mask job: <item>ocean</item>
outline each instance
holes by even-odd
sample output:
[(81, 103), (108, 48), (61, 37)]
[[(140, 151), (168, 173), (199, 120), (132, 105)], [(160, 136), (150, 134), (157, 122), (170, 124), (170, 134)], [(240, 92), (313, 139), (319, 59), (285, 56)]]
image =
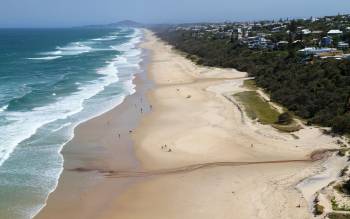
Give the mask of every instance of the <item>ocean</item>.
[(106, 112), (122, 102), (125, 97), (135, 92), (135, 87), (132, 82), (135, 75), (141, 71), (140, 66), (143, 54), (141, 49), (136, 46), (142, 39), (142, 31), (134, 28), (106, 29), (94, 29), (71, 28), (67, 29), (0, 29), (0, 219), (32, 218), (44, 207), (49, 194), (56, 188), (59, 177), (63, 169), (64, 160), (60, 152), (65, 143), (72, 139), (75, 127), (82, 122)]

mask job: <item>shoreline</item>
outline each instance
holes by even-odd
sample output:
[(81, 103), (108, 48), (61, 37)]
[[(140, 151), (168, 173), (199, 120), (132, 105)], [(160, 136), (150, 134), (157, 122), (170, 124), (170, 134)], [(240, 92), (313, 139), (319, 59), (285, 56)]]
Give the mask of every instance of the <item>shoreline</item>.
[[(143, 114), (148, 113), (149, 109), (145, 93), (149, 89), (153, 86), (151, 81), (147, 77), (147, 68), (149, 60), (149, 51), (140, 47), (143, 40), (135, 46), (141, 49), (143, 54), (139, 72), (134, 75), (133, 83), (135, 86), (135, 91), (132, 95), (126, 96), (122, 103), (103, 113), (86, 120), (77, 125), (74, 129), (73, 138), (62, 146), (61, 154), (64, 158), (64, 166), (57, 185), (54, 191), (50, 193), (45, 205), (34, 218), (61, 218), (66, 205), (61, 205), (66, 202), (65, 198), (71, 194), (68, 187), (73, 186), (80, 188), (76, 195), (82, 197), (84, 192), (87, 188), (91, 189), (96, 185), (78, 185), (80, 178), (87, 179), (91, 179), (97, 183), (103, 184), (104, 178), (101, 174), (95, 171), (88, 172), (76, 170), (86, 166), (92, 166), (93, 170), (96, 166), (105, 167), (138, 169), (139, 163), (133, 155), (132, 148), (132, 142), (129, 131), (135, 128), (138, 120), (140, 119), (139, 111), (135, 109), (135, 103), (138, 107), (142, 106), (144, 110)], [(93, 148), (84, 148), (83, 144), (85, 144), (87, 140), (82, 140), (88, 131), (93, 135), (93, 129), (97, 126), (105, 126), (115, 126), (116, 147), (120, 150), (108, 148), (114, 142), (102, 142), (96, 139), (94, 141), (102, 144), (99, 149)], [(97, 151), (104, 147), (108, 151), (114, 154), (120, 153), (121, 162), (115, 161), (114, 158), (109, 158), (110, 162), (104, 162), (102, 157), (107, 155), (102, 155)], [(118, 190), (138, 180), (127, 180), (116, 187)], [(144, 103), (137, 103), (139, 98), (143, 99)], [(87, 218), (82, 216), (74, 215), (74, 218)], [(74, 153), (82, 153), (82, 155), (75, 157)], [(75, 203), (74, 197), (71, 197), (71, 204)], [(75, 212), (70, 212), (68, 217), (69, 219)], [(122, 125), (110, 124), (113, 123), (122, 123)], [(94, 160), (100, 160), (101, 162), (94, 163)], [(101, 157), (95, 159), (96, 155)], [(126, 154), (126, 159), (122, 158)], [(118, 134), (122, 135), (119, 139)], [(106, 183), (111, 185), (111, 182)], [(85, 151), (90, 149), (92, 151)], [(127, 121), (125, 118), (129, 118)]]
[[(232, 218), (232, 215), (240, 215), (240, 218), (310, 218), (307, 202), (295, 186), (301, 181), (318, 171), (319, 162), (276, 163), (262, 163), (267, 161), (290, 160), (306, 160), (313, 151), (323, 149), (336, 149), (334, 139), (324, 135), (317, 128), (307, 127), (297, 132), (298, 140), (287, 134), (278, 132), (271, 127), (254, 123), (248, 119), (242, 122), (242, 113), (227, 99), (227, 95), (232, 95), (245, 89), (241, 85), (246, 77), (246, 73), (228, 69), (209, 68), (196, 65), (176, 52), (168, 45), (156, 38), (150, 31), (146, 30), (142, 47), (148, 51), (150, 60), (147, 66), (146, 75), (155, 87), (141, 91), (145, 81), (137, 82), (136, 93), (126, 98), (124, 102), (112, 110), (77, 127), (77, 135), (62, 153), (70, 158), (64, 165), (73, 172), (65, 169), (62, 182), (49, 200), (48, 205), (36, 218), (121, 218), (125, 219), (146, 218)], [(131, 171), (155, 171), (218, 162), (252, 162), (247, 166), (216, 166), (173, 174), (155, 175), (136, 177), (113, 177), (113, 172), (120, 173)], [(103, 146), (108, 141), (113, 141), (114, 147), (116, 138), (110, 128), (119, 129), (130, 122), (134, 124), (133, 128), (127, 126), (126, 130), (131, 130), (129, 141), (122, 149), (113, 149)], [(153, 110), (147, 114), (134, 111), (134, 115), (138, 115), (138, 121), (130, 114), (125, 114), (126, 109), (132, 109), (135, 102), (140, 101), (140, 96), (148, 100)], [(82, 146), (90, 141), (102, 143), (87, 148)], [(101, 151), (106, 152), (111, 156), (103, 155)], [(116, 123), (121, 118), (124, 122)]]

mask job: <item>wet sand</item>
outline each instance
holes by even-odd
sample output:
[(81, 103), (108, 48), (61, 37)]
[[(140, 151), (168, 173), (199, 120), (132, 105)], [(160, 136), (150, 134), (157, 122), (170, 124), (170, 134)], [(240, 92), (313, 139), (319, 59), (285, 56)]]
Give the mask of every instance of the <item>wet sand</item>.
[[(123, 103), (112, 110), (100, 116), (81, 124), (75, 128), (75, 134), (73, 139), (64, 148), (62, 152), (64, 159), (64, 170), (59, 181), (58, 187), (49, 197), (47, 205), (35, 218), (51, 219), (60, 218), (98, 218), (100, 213), (106, 208), (110, 207), (109, 204), (128, 186), (140, 180), (138, 179), (117, 179), (107, 178), (97, 170), (111, 169), (116, 170), (136, 170), (141, 167), (135, 155), (130, 131), (134, 130), (138, 123), (142, 115), (148, 113), (150, 109), (145, 94), (152, 86), (152, 82), (147, 79), (146, 70), (136, 75), (134, 82), (136, 85), (136, 93), (131, 96), (127, 97)], [(147, 65), (147, 59), (143, 64), (145, 68)], [(142, 106), (143, 112), (139, 112)]]

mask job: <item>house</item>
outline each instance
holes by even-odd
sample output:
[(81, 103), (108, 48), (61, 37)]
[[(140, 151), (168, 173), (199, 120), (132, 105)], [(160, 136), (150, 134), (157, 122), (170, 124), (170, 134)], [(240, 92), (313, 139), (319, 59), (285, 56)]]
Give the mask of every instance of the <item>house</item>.
[(341, 41), (342, 42), (338, 42), (337, 48), (342, 50), (350, 48), (349, 47), (349, 43), (348, 43)]
[(285, 26), (276, 26), (278, 27), (273, 27), (271, 31), (273, 33), (281, 32), (287, 27)]
[(288, 42), (286, 41), (279, 41), (277, 44), (277, 48), (279, 49), (283, 49), (287, 48), (288, 44)]
[(333, 39), (331, 37), (327, 36), (328, 37), (323, 37), (320, 42), (320, 46), (323, 47), (328, 47), (332, 45), (333, 41)]
[(321, 59), (332, 59), (341, 60), (345, 58), (343, 55), (331, 55), (327, 56), (329, 55), (326, 55), (318, 57)]
[(296, 40), (292, 42), (292, 43), (295, 48), (301, 48), (299, 49), (304, 48), (305, 48), (305, 45), (303, 41), (301, 40)]
[(234, 30), (233, 31), (233, 35), (232, 36), (237, 39), (239, 40), (242, 39), (243, 35), (243, 33), (242, 28), (238, 28)]
[(318, 54), (315, 56), (321, 59), (333, 59), (340, 60), (346, 58), (346, 54), (345, 56), (342, 50), (336, 50), (336, 49), (329, 52), (326, 52)]
[(308, 35), (312, 33), (309, 29), (302, 29), (301, 32), (303, 35)]
[(271, 41), (271, 40), (265, 38), (265, 37), (260, 36), (256, 36), (254, 37), (249, 37), (244, 40), (247, 45), (248, 45), (248, 48), (253, 49), (274, 49), (275, 47), (275, 46)]
[(330, 35), (334, 35), (332, 36), (338, 35), (342, 35), (343, 33), (343, 31), (334, 29), (333, 30), (329, 30), (327, 34)]
[(320, 55), (326, 53), (332, 53), (337, 51), (337, 49), (333, 48), (321, 48), (311, 47), (307, 47), (305, 48), (297, 51), (301, 54), (304, 55)]
[(323, 32), (324, 31), (316, 30), (311, 32), (313, 33), (311, 34), (316, 35), (321, 35)]
[(281, 30), (281, 28), (279, 27), (276, 27), (272, 28), (271, 32), (274, 33), (280, 32)]

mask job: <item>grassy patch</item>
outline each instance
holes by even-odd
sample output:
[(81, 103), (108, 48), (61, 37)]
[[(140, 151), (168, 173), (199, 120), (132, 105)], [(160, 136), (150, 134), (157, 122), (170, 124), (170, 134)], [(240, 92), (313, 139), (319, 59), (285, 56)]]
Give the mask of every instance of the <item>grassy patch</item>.
[(330, 213), (328, 216), (329, 219), (350, 219), (350, 214), (335, 213)]
[[(265, 125), (270, 125), (276, 129), (282, 132), (294, 132), (299, 131), (302, 127), (291, 117), (291, 121), (285, 124), (278, 124), (280, 113), (276, 109), (272, 107), (270, 103), (265, 101), (256, 91), (246, 91), (235, 94), (234, 96), (237, 100), (243, 104), (245, 111), (250, 118), (254, 120), (257, 119), (261, 123)], [(254, 80), (245, 80), (245, 86), (255, 86)]]
[(279, 114), (279, 112), (275, 109), (271, 107), (269, 103), (264, 101), (255, 91), (243, 91), (245, 92), (238, 93), (234, 95), (244, 106), (246, 112), (248, 116), (254, 120), (256, 119), (263, 124), (273, 124), (277, 121)]
[[(280, 131), (285, 132), (294, 132), (300, 130), (301, 126), (292, 119), (292, 122), (289, 124), (277, 124), (280, 114), (276, 109), (271, 106), (269, 102), (267, 102), (262, 98), (260, 96), (256, 91), (243, 91), (245, 92), (238, 93), (233, 96), (237, 99), (243, 104), (247, 116), (254, 120), (257, 119), (261, 123), (266, 125), (266, 124), (270, 125)], [(252, 84), (254, 82), (247, 82)], [(253, 81), (251, 80), (245, 80), (248, 81)]]
[(243, 85), (245, 88), (252, 90), (256, 90), (258, 89), (256, 83), (253, 79), (248, 79), (250, 80), (244, 80)]

